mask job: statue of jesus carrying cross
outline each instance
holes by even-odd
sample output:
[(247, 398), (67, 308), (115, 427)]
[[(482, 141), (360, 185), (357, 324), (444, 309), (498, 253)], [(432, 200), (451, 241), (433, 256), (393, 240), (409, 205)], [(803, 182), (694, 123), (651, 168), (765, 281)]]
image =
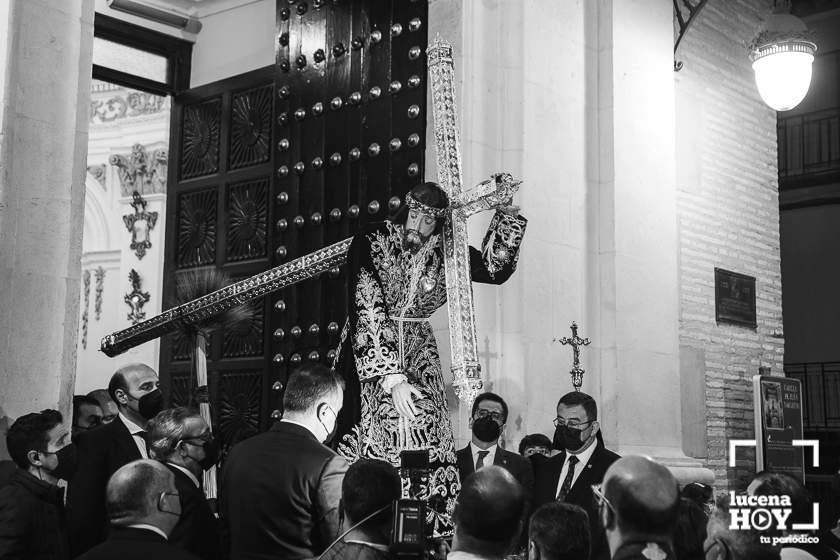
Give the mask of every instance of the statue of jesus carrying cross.
[[(401, 451), (428, 450), (429, 473), (415, 497), (426, 500), (427, 528), (434, 538), (452, 534), (451, 516), (460, 487), (454, 444), (439, 356), (429, 316), (448, 301), (455, 390), (469, 405), (481, 386), (478, 369), (471, 281), (501, 285), (514, 272), (526, 223), (510, 200), (518, 185), (509, 175), (499, 174), (466, 194), (461, 192), (460, 156), (454, 106), (451, 48), (439, 41), (430, 46), (429, 57), (439, 174), (443, 188), (432, 182), (414, 187), (406, 197), (406, 203), (394, 218), (371, 226), (354, 236), (348, 254), (349, 315), (338, 356), (338, 368), (347, 383), (344, 404), (338, 420), (338, 451), (351, 461), (364, 457), (384, 460), (399, 467)], [(479, 209), (496, 209), (480, 250), (468, 246), (466, 232), (466, 216)]]
[[(350, 311), (336, 363), (347, 383), (344, 406), (340, 412), (335, 441), (340, 452), (351, 460), (362, 457), (383, 459), (399, 467), (401, 450), (428, 450), (431, 470), (425, 487), (417, 497), (427, 500), (427, 525), (433, 537), (452, 535), (451, 517), (460, 485), (440, 359), (428, 317), (446, 302), (448, 306), (454, 391), (469, 406), (482, 387), (477, 347), (471, 281), (501, 284), (514, 273), (526, 222), (510, 202), (520, 183), (507, 174), (496, 174), (473, 189), (462, 191), (460, 149), (455, 111), (454, 76), (451, 46), (438, 39), (428, 50), (439, 182), (418, 185), (406, 197), (406, 204), (394, 219), (374, 224), (353, 237), (231, 285), (102, 339), (102, 349), (109, 357), (173, 330), (181, 322), (191, 323), (321, 273), (347, 260)], [(480, 251), (467, 245), (467, 217), (488, 209), (496, 209)]]

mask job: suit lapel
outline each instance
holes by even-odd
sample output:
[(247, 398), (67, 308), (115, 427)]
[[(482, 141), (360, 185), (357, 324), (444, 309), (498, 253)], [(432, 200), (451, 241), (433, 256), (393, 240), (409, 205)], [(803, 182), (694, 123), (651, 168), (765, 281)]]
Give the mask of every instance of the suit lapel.
[(494, 460), (493, 464), (497, 466), (501, 466), (507, 468), (509, 462), (507, 454), (507, 451), (499, 446), (497, 446), (496, 451), (494, 456)]
[(475, 469), (475, 466), (472, 459), (472, 453), (469, 444), (467, 446), (459, 451), (457, 455), (459, 466), (459, 471), (463, 473), (463, 478), (465, 478), (473, 473)]
[(551, 469), (550, 484), (549, 490), (552, 494), (552, 500), (556, 497), (559, 487), (562, 468), (565, 462), (566, 454), (565, 450), (561, 452), (548, 460), (553, 461), (553, 468)]
[(596, 447), (586, 464), (585, 464), (570, 490), (570, 494), (589, 490), (592, 485), (597, 483), (596, 470), (595, 466), (597, 463), (599, 456), (599, 448)]
[(131, 434), (128, 429), (118, 416), (111, 424), (116, 435), (113, 439), (119, 449), (119, 454), (121, 459), (126, 459), (123, 464), (143, 458)]

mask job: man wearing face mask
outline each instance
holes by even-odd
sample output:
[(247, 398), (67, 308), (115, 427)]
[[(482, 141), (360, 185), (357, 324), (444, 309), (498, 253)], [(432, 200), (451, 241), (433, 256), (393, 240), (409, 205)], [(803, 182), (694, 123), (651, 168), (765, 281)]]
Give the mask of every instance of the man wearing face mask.
[(63, 424), (61, 415), (56, 409), (23, 415), (9, 428), (6, 438), (8, 452), (18, 467), (9, 483), (0, 490), (0, 558), (36, 560), (63, 560), (70, 559), (63, 503), (63, 490), (57, 486), (59, 479), (68, 480), (76, 466), (75, 447), (70, 442), (70, 432)]
[(472, 436), (470, 444), (457, 452), (460, 479), (463, 480), (477, 470), (485, 466), (492, 465), (500, 466), (509, 471), (523, 487), (526, 493), (526, 499), (530, 497), (534, 483), (532, 468), (528, 460), (499, 446), (499, 441), (507, 421), (508, 405), (498, 394), (487, 392), (476, 397), (473, 404), (470, 425)]
[[(344, 407), (340, 416), (337, 446), (340, 453), (350, 461), (365, 458), (384, 460), (398, 467), (402, 450), (429, 450), (429, 480), (420, 483), (419, 498), (428, 500), (427, 531), (432, 538), (452, 535), (451, 513), (458, 493), (458, 471), (455, 446), (446, 399), (444, 377), (429, 316), (448, 301), (442, 235), (450, 202), (443, 189), (433, 182), (415, 186), (405, 197), (405, 203), (391, 219), (371, 224), (354, 236), (348, 252), (348, 319), (343, 332), (335, 366), (347, 383)], [(508, 201), (499, 204), (487, 230), (481, 250), (469, 247), (470, 279), (475, 282), (501, 285), (514, 273), (527, 222)]]
[(167, 542), (181, 515), (180, 497), (176, 488), (173, 474), (156, 460), (136, 460), (121, 467), (113, 475), (107, 484), (106, 503), (110, 528), (107, 540), (80, 556), (77, 560), (112, 560), (118, 558), (122, 560), (198, 560), (195, 556)]
[(311, 363), (296, 369), (289, 377), (283, 396), (283, 418), (268, 431), (249, 438), (235, 445), (227, 457), (221, 474), (219, 507), (224, 543), (232, 560), (258, 560), (270, 558), (293, 560), (319, 556), (338, 535), (341, 488), (348, 463), (323, 443), (332, 439), (343, 398), (343, 380), (323, 364)]
[(80, 433), (76, 442), (79, 452), (79, 468), (68, 486), (67, 508), (71, 553), (78, 555), (105, 540), (107, 527), (105, 505), (105, 489), (111, 475), (121, 467), (132, 461), (149, 458), (146, 440), (146, 423), (162, 409), (162, 400), (157, 373), (145, 364), (131, 364), (122, 367), (115, 372), (110, 381), (108, 390), (119, 411), (116, 419), (98, 429)]
[(203, 472), (218, 463), (219, 453), (218, 444), (212, 435), (209, 427), (197, 410), (181, 407), (161, 411), (148, 425), (148, 437), (150, 454), (168, 467), (175, 477), (175, 485), (180, 497), (181, 515), (177, 524), (169, 536), (170, 543), (195, 555), (204, 560), (215, 560), (220, 558), (220, 536), (218, 523), (209, 506), (202, 488)]
[[(477, 396), (474, 401), (469, 425), (472, 432), (471, 443), (457, 452), (459, 475), (462, 482), (478, 469), (491, 465), (499, 466), (510, 472), (523, 488), (526, 501), (525, 516), (530, 512), (528, 504), (532, 495), (534, 485), (533, 470), (529, 460), (498, 445), (508, 417), (508, 406), (500, 396), (490, 391)], [(525, 546), (527, 537), (527, 531), (523, 531), (520, 536), (520, 545)], [(527, 517), (525, 517), (522, 524), (527, 525)]]
[(557, 416), (554, 421), (556, 427), (553, 445), (562, 452), (550, 458), (539, 457), (534, 462), (535, 483), (533, 504), (534, 508), (555, 500), (578, 505), (586, 511), (589, 517), (591, 533), (591, 560), (606, 560), (610, 558), (605, 532), (599, 522), (595, 499), (591, 487), (601, 483), (608, 468), (620, 456), (606, 449), (598, 437), (597, 404), (591, 396), (579, 391), (573, 391), (563, 396), (557, 404)]
[(73, 416), (72, 437), (75, 438), (79, 433), (93, 429), (102, 424), (103, 413), (98, 401), (90, 397), (82, 395), (75, 395), (73, 398)]
[(119, 411), (115, 402), (111, 398), (107, 390), (105, 389), (97, 389), (88, 393), (87, 396), (97, 401), (101, 409), (102, 415), (101, 423), (108, 424), (112, 422), (117, 416)]

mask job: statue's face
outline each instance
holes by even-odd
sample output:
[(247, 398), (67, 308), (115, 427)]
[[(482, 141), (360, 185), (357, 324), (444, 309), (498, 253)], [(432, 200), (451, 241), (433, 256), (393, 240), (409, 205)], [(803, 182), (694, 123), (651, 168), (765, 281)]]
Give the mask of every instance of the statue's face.
[(436, 224), (436, 219), (430, 215), (414, 209), (410, 209), (408, 215), (405, 226), (403, 243), (405, 248), (413, 253), (417, 253), (424, 243), (427, 241), (434, 231)]
[(436, 219), (432, 216), (415, 209), (410, 209), (408, 215), (406, 222), (406, 230), (416, 230), (424, 239), (428, 239), (432, 234), (436, 225)]

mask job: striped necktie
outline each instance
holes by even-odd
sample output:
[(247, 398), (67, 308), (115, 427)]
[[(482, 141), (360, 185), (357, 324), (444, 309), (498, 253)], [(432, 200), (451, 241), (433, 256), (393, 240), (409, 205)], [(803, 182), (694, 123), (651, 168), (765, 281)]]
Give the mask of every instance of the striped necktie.
[(574, 455), (570, 455), (568, 462), (568, 471), (557, 497), (557, 501), (565, 501), (568, 494), (571, 488), (575, 471), (575, 466), (580, 460)]
[(486, 450), (482, 450), (477, 452), (477, 456), (478, 455), (475, 466), (476, 471), (480, 469), (484, 466), (484, 461), (490, 451)]

